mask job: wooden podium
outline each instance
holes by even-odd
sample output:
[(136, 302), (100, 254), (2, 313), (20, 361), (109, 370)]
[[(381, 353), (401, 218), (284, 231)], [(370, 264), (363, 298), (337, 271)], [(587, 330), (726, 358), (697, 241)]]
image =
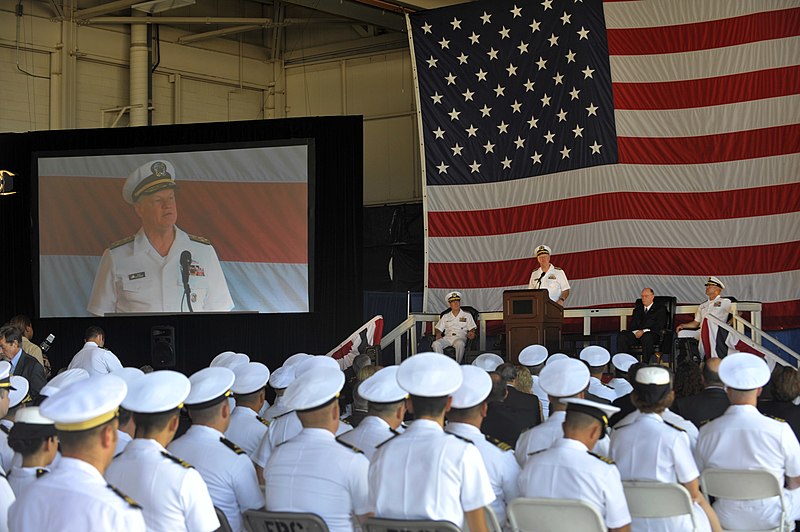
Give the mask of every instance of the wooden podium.
[(543, 289), (533, 290), (508, 290), (503, 293), (503, 307), (506, 338), (506, 353), (508, 362), (517, 363), (520, 351), (529, 345), (536, 344), (544, 345), (551, 354), (561, 350), (561, 328), (563, 320), (563, 307), (551, 301), (548, 291)]

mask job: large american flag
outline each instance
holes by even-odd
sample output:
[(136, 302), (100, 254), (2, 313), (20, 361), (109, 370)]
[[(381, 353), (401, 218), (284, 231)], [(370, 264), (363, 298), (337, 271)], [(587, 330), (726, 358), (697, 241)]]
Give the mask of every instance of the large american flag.
[(693, 0), (614, 2), (591, 0), (497, 1), (469, 3), (413, 14), (408, 18), (417, 87), (425, 182), (426, 232), (426, 310), (440, 310), (447, 291), (461, 290), (464, 303), (485, 311), (501, 309), (503, 290), (526, 287), (532, 270), (538, 267), (531, 253), (539, 243), (553, 248), (552, 263), (564, 269), (572, 287), (568, 308), (631, 303), (645, 285), (685, 303), (699, 303), (704, 297), (703, 284), (710, 274), (722, 279), (730, 296), (764, 302), (766, 328), (800, 327), (800, 3), (796, 0)]

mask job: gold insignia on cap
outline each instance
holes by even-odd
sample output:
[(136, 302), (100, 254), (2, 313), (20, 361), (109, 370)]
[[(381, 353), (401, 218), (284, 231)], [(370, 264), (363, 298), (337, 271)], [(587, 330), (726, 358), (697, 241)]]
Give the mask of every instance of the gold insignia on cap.
[(151, 170), (156, 177), (161, 177), (165, 176), (170, 177), (165, 163), (161, 161), (155, 161), (151, 166)]

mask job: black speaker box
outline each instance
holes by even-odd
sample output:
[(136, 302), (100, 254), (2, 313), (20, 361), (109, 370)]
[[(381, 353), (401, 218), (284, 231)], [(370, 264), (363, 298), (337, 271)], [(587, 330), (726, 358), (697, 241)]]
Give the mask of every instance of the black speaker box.
[(175, 332), (173, 326), (153, 326), (151, 329), (151, 364), (154, 369), (161, 369), (174, 368), (176, 365), (175, 342)]

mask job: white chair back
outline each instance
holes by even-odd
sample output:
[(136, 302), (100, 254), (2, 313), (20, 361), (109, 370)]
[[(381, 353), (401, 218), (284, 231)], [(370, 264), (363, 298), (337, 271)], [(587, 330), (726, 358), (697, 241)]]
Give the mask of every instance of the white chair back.
[[(743, 500), (753, 500), (778, 497), (780, 501), (781, 510), (779, 526), (751, 532), (774, 532), (789, 530), (786, 521), (786, 508), (781, 484), (773, 474), (766, 470), (732, 470), (708, 468), (703, 471), (700, 478), (701, 490), (706, 498), (712, 497), (724, 499)], [(721, 523), (724, 527), (726, 523)]]
[(675, 483), (645, 482), (638, 481), (623, 481), (624, 491), (629, 511), (632, 517), (645, 518), (661, 518), (679, 516), (687, 514), (691, 516), (692, 524), (692, 530), (697, 531), (697, 525), (695, 521), (694, 508), (689, 492), (682, 485)]
[[(484, 513), (488, 531), (491, 532), (502, 532), (502, 525), (500, 524), (496, 514), (490, 506), (486, 506), (484, 509)], [(462, 532), (470, 532), (468, 524), (465, 519)]]
[(328, 528), (325, 522), (318, 515), (310, 513), (284, 512), (273, 512), (257, 510), (246, 510), (243, 515), (245, 528), (249, 532), (273, 532), (277, 531), (288, 532), (328, 532)]
[(508, 506), (509, 521), (513, 532), (560, 532), (569, 531), (594, 532), (606, 532), (606, 527), (600, 514), (593, 506), (582, 501), (574, 500), (518, 498), (510, 502)]

